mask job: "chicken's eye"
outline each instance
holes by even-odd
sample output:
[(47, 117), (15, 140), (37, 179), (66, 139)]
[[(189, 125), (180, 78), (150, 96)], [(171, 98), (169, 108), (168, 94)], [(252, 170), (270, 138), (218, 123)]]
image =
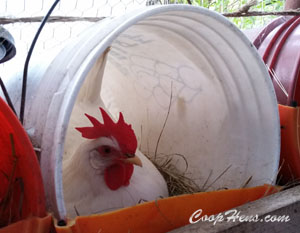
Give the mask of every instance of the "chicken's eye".
[(111, 149), (109, 146), (103, 146), (103, 150), (104, 154), (110, 154), (112, 150)]
[(115, 149), (108, 145), (103, 145), (99, 147), (98, 146), (97, 150), (100, 155), (105, 157), (109, 157), (114, 156), (115, 152), (116, 153)]

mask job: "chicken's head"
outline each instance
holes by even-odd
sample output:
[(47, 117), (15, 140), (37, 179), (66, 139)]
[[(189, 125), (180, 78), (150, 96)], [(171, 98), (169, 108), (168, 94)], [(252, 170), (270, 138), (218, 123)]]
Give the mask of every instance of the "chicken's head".
[(125, 123), (122, 113), (120, 113), (118, 122), (115, 123), (104, 110), (100, 108), (103, 120), (103, 124), (101, 123), (95, 118), (87, 114), (85, 114), (92, 124), (92, 127), (75, 128), (82, 134), (82, 137), (89, 139), (93, 139), (89, 153), (90, 162), (92, 167), (103, 172), (105, 182), (109, 189), (116, 190), (121, 187), (129, 185), (130, 179), (133, 173), (134, 168), (133, 165), (143, 166), (140, 160), (135, 154), (137, 147), (137, 139), (131, 126)]

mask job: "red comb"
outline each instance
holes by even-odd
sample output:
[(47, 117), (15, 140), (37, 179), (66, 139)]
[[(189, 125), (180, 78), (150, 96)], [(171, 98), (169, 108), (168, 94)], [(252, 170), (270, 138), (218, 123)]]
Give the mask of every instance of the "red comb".
[(92, 127), (86, 127), (76, 128), (82, 135), (82, 137), (90, 139), (95, 139), (101, 137), (114, 137), (119, 144), (120, 148), (123, 153), (127, 153), (134, 154), (136, 150), (137, 146), (137, 140), (134, 132), (131, 125), (125, 123), (122, 113), (120, 111), (118, 123), (114, 123), (108, 114), (100, 107), (101, 112), (103, 120), (103, 124), (101, 123), (95, 118), (87, 114), (85, 114), (92, 124)]

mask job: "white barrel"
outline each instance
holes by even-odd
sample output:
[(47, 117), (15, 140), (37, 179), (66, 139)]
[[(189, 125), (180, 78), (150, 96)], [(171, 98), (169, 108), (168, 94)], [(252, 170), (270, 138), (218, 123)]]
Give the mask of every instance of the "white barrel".
[[(73, 108), (79, 92), (84, 85), (92, 84), (101, 95), (99, 103), (103, 102), (113, 116), (122, 111), (127, 122), (131, 123), (138, 136), (142, 151), (153, 156), (168, 110), (172, 87), (172, 101), (169, 116), (158, 147), (157, 156), (176, 154), (184, 155), (188, 162), (188, 175), (195, 179), (197, 184), (207, 190), (225, 188), (239, 188), (247, 182), (248, 187), (273, 182), (277, 173), (280, 149), (280, 127), (276, 100), (272, 84), (265, 66), (253, 46), (240, 30), (221, 15), (203, 8), (185, 5), (170, 5), (144, 8), (115, 18), (108, 18), (93, 25), (76, 38), (54, 56), (45, 56), (30, 67), (25, 125), (35, 145), (41, 147), (41, 165), (49, 206), (61, 219), (65, 215), (63, 202), (61, 173), (66, 133)], [(7, 84), (13, 95), (13, 101), (18, 107), (20, 100), (21, 75), (10, 78)], [(109, 46), (106, 68), (94, 79), (88, 74)], [(175, 156), (173, 162), (177, 163), (179, 169), (184, 169), (184, 161)]]

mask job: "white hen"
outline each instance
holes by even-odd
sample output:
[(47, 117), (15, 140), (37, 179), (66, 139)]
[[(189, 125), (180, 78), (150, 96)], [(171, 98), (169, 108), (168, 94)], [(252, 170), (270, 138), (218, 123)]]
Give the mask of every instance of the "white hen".
[[(118, 122), (114, 123), (104, 110), (100, 108), (104, 123), (102, 124), (92, 117), (87, 115), (93, 125), (92, 127), (76, 128), (81, 132), (83, 137), (87, 138), (76, 150), (70, 159), (65, 163), (63, 172), (64, 195), (68, 216), (73, 218), (77, 215), (86, 215), (103, 212), (120, 208), (134, 205), (144, 201), (148, 201), (168, 196), (167, 188), (159, 173), (153, 165), (144, 155), (137, 151), (137, 143), (135, 135), (130, 125), (126, 124), (121, 113)], [(138, 166), (133, 167), (133, 164)]]
[[(137, 141), (134, 133), (130, 125), (126, 124), (121, 113), (119, 119), (118, 123), (114, 123), (104, 110), (101, 110), (104, 124), (99, 123), (96, 119), (90, 116), (88, 117), (94, 126), (79, 129), (83, 136), (90, 139), (82, 138), (80, 134), (73, 128), (81, 126), (86, 123), (86, 118), (83, 113), (87, 112), (94, 115), (99, 113), (95, 106), (105, 106), (100, 98), (100, 93), (103, 74), (109, 49), (107, 49), (97, 61), (89, 73), (81, 89), (72, 113), (66, 137), (65, 146), (65, 152), (63, 166), (63, 175), (64, 197), (68, 216), (73, 217), (77, 215), (86, 215), (103, 212), (115, 209), (134, 205), (140, 202), (154, 200), (161, 197), (168, 197), (168, 192), (166, 183), (162, 176), (152, 163), (137, 149)], [(133, 164), (140, 165), (142, 162), (142, 166), (133, 166)]]

